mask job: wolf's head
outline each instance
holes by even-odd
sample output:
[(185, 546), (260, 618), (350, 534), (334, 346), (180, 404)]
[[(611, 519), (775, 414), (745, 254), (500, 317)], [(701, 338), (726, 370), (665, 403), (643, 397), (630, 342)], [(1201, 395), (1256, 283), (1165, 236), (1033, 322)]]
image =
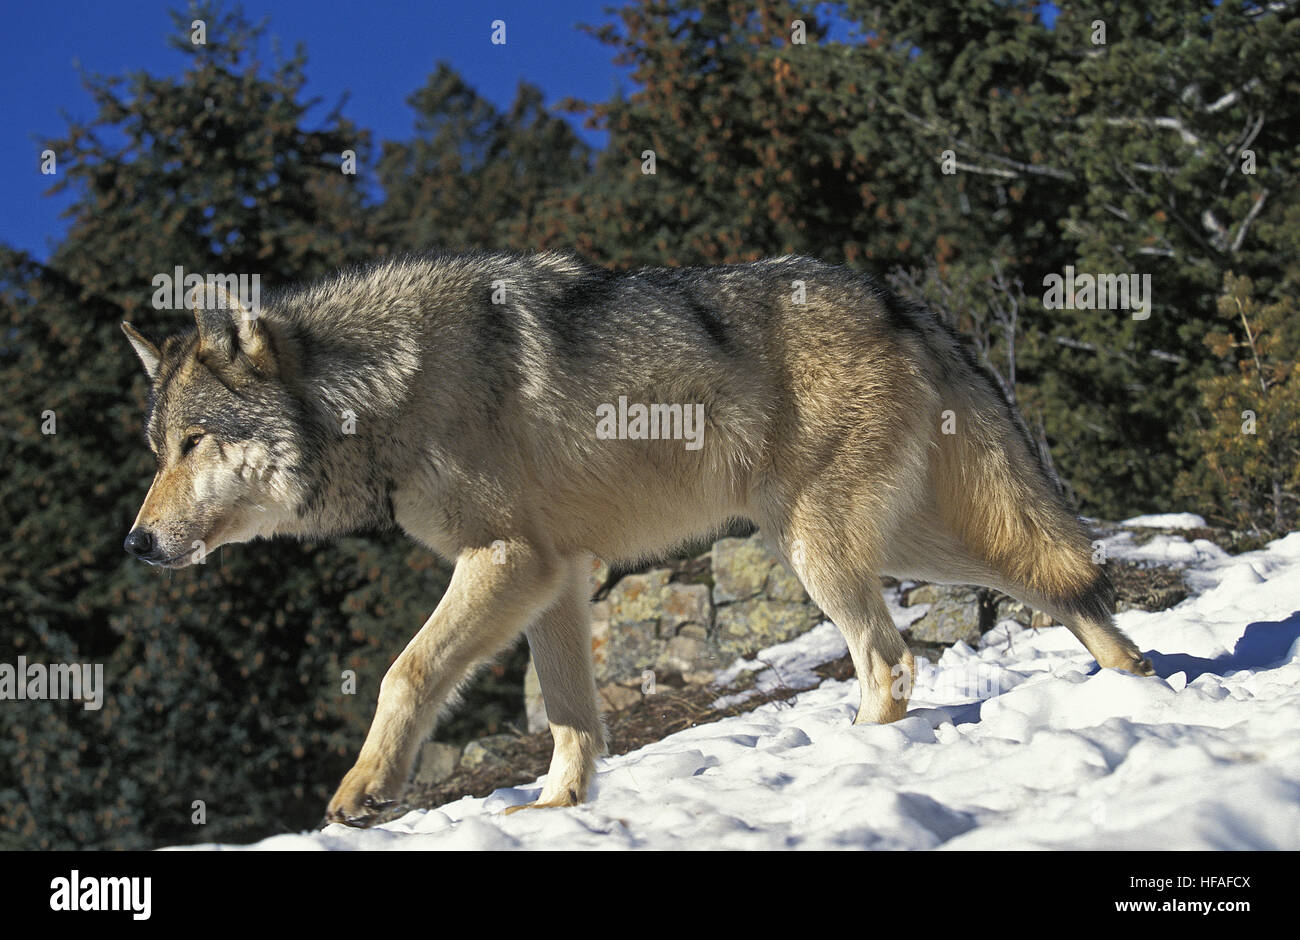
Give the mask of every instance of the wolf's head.
[(204, 554), (221, 545), (273, 534), (293, 517), (304, 496), (297, 471), (303, 450), (304, 406), (290, 389), (295, 360), (286, 330), (255, 315), (224, 290), (206, 295), (201, 288), (190, 295), (197, 326), (156, 346), (125, 321), (123, 328), (152, 383), (145, 435), (158, 464), (155, 477), (124, 546), (129, 553), (151, 564), (176, 568), (202, 560)]

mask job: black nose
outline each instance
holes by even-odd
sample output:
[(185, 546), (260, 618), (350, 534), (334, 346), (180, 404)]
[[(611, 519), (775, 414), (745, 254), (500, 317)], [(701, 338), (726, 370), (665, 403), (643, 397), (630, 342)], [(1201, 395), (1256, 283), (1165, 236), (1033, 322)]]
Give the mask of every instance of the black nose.
[(138, 558), (142, 558), (152, 553), (154, 549), (154, 541), (150, 533), (146, 529), (136, 528), (129, 533), (124, 542), (124, 547), (127, 552)]

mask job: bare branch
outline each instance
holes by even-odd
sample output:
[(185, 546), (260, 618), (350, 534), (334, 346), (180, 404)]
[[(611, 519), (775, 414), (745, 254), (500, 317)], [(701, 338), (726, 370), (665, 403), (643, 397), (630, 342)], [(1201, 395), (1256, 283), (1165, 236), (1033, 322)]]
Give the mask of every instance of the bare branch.
[(957, 136), (951, 126), (944, 126), (915, 113), (875, 92), (872, 97), (880, 104), (927, 131), (932, 136), (949, 140), (954, 148), (982, 161), (998, 164), (1016, 172), (1007, 174), (995, 172), (988, 168), (967, 167), (971, 172), (1014, 178), (1022, 174), (1042, 176), (1067, 181), (1073, 181), (1074, 175), (1055, 168), (1022, 162), (983, 150)]
[(1014, 179), (1019, 177), (1019, 174), (1013, 171), (981, 167), (957, 161), (953, 164), (957, 169), (982, 175), (994, 176), (1006, 179)]
[(1225, 169), (1219, 187), (1221, 192), (1225, 190), (1231, 177), (1238, 169), (1239, 160), (1243, 151), (1250, 147), (1256, 137), (1260, 132), (1264, 123), (1264, 116), (1261, 112), (1252, 122), (1248, 116), (1246, 127), (1243, 131), (1241, 137), (1235, 145), (1227, 149), (1226, 156)]
[(1275, 0), (1272, 2), (1261, 4), (1258, 8), (1246, 12), (1246, 15), (1252, 18), (1263, 16), (1269, 13), (1280, 13), (1288, 10), (1295, 6), (1295, 0)]
[(1165, 116), (1150, 118), (1105, 118), (1105, 123), (1110, 126), (1125, 127), (1154, 127), (1176, 131), (1184, 143), (1192, 147), (1198, 155), (1204, 154), (1201, 138), (1188, 129), (1179, 118)]
[(1217, 218), (1211, 209), (1207, 209), (1202, 212), (1201, 219), (1202, 225), (1211, 235), (1211, 243), (1220, 253), (1228, 249), (1228, 231)]
[(1242, 88), (1234, 90), (1222, 96), (1204, 109), (1206, 113), (1212, 114), (1229, 107), (1234, 104), (1246, 93), (1252, 90), (1260, 84), (1260, 80), (1256, 77), (1247, 82)]
[(1231, 250), (1234, 254), (1239, 251), (1252, 224), (1262, 209), (1270, 191), (1266, 187), (1255, 201), (1246, 217), (1243, 221), (1236, 236), (1231, 244)]

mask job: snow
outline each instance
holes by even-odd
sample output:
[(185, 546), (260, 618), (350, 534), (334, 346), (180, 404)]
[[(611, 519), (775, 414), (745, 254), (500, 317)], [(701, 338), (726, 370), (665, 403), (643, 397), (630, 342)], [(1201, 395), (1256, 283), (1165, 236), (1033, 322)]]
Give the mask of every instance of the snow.
[[(1023, 849), (1300, 849), (1300, 623), (1300, 532), (1272, 542), (1263, 550), (1232, 557), (1210, 544), (1163, 535), (1139, 548), (1123, 533), (1105, 540), (1108, 556), (1176, 562), (1196, 593), (1170, 611), (1125, 611), (1116, 621), (1151, 656), (1158, 678), (1101, 670), (1063, 627), (1033, 630), (1006, 620), (983, 637), (978, 650), (958, 643), (933, 663), (921, 659), (909, 714), (895, 724), (854, 726), (858, 683), (826, 681), (792, 701), (687, 730), (634, 752), (602, 761), (587, 805), (503, 815), (501, 809), (535, 799), (541, 782), (418, 812), (365, 832), (335, 824), (318, 833), (274, 836), (247, 848), (270, 850), (377, 849)], [(754, 671), (758, 688), (815, 684), (812, 668), (846, 652), (837, 630), (828, 622), (729, 671)], [(917, 614), (892, 606), (901, 623)]]
[(1158, 535), (1139, 545), (1135, 542), (1133, 533), (1126, 531), (1094, 542), (1094, 549), (1098, 543), (1103, 546), (1107, 558), (1115, 558), (1142, 563), (1180, 567), (1230, 559), (1229, 555), (1215, 543), (1204, 539), (1196, 539), (1190, 542), (1178, 536)]
[(1185, 529), (1205, 528), (1206, 524), (1205, 518), (1191, 513), (1170, 513), (1166, 514), (1145, 515), (1136, 517), (1124, 521), (1119, 524), (1126, 527), (1146, 528)]

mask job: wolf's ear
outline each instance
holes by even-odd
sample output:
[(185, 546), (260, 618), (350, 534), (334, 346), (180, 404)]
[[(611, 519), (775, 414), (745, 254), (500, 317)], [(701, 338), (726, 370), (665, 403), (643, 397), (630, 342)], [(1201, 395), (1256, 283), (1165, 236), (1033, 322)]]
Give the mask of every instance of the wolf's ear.
[(150, 381), (154, 379), (157, 373), (161, 358), (160, 350), (147, 339), (127, 321), (122, 321), (121, 326), (142, 364)]
[(254, 312), (217, 283), (210, 293), (201, 286), (191, 289), (186, 301), (193, 308), (200, 339), (200, 351), (220, 362), (234, 364), (242, 355), (260, 372), (269, 374), (274, 371), (274, 356), (265, 325)]

